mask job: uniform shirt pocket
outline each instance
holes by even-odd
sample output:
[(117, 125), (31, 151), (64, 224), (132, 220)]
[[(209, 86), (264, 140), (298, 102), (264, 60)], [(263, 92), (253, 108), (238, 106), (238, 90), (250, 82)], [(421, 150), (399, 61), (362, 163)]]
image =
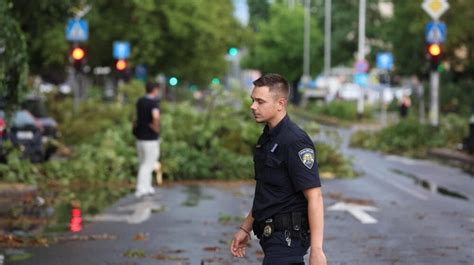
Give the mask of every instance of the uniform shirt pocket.
[(285, 181), (287, 178), (286, 174), (286, 170), (283, 167), (283, 160), (273, 155), (268, 155), (268, 156), (265, 160), (264, 181), (266, 183), (277, 186), (282, 186), (286, 184)]
[(264, 176), (265, 166), (265, 156), (261, 150), (257, 150), (255, 154), (253, 159), (254, 161), (254, 167), (255, 179), (258, 180), (262, 180)]

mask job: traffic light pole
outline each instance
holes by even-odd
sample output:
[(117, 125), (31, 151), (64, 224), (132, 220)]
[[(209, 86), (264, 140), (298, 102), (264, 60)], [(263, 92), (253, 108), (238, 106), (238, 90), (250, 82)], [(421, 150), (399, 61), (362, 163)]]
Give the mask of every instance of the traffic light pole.
[(435, 70), (431, 70), (430, 75), (431, 100), (429, 117), (430, 123), (430, 125), (437, 127), (439, 124), (439, 91), (440, 77), (439, 72)]

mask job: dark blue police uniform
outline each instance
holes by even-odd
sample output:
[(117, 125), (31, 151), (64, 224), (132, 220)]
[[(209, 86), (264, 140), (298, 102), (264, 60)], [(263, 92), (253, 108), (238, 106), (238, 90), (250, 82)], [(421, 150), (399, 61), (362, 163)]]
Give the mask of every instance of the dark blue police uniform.
[(256, 145), (254, 159), (256, 185), (252, 213), (254, 219), (253, 230), (260, 239), (260, 243), (265, 254), (263, 264), (304, 264), (303, 256), (307, 253), (310, 243), (307, 213), (308, 202), (304, 195), (303, 190), (321, 186), (315, 154), (314, 146), (309, 136), (286, 116), (271, 130), (266, 126)]

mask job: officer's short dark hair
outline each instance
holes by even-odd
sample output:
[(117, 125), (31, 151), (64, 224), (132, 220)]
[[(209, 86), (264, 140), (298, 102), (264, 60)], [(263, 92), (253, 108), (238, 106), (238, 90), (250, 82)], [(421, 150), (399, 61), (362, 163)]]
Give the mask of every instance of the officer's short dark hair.
[(269, 87), (269, 91), (276, 92), (282, 95), (288, 100), (290, 91), (289, 84), (287, 80), (282, 76), (278, 74), (274, 73), (270, 73), (262, 76), (253, 82), (254, 86), (259, 87), (265, 86)]
[(159, 89), (160, 87), (159, 83), (149, 81), (148, 83), (147, 81), (145, 88), (147, 93), (151, 93), (154, 89)]

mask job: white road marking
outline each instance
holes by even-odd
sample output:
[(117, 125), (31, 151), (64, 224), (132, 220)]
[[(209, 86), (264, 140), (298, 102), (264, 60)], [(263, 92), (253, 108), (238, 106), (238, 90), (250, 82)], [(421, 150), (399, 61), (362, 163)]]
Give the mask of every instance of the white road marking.
[(376, 207), (361, 205), (349, 203), (341, 202), (339, 202), (329, 207), (328, 210), (333, 211), (346, 211), (353, 215), (359, 221), (364, 224), (374, 224), (378, 222), (377, 220), (365, 212), (366, 211), (379, 211)]
[(126, 222), (132, 224), (136, 224), (144, 222), (149, 219), (153, 210), (160, 210), (164, 207), (158, 204), (151, 201), (143, 201), (137, 203), (125, 206), (119, 207), (118, 206), (117, 210), (122, 211), (127, 211), (133, 210), (132, 214), (100, 214), (95, 216), (87, 217), (86, 216), (86, 220), (91, 221), (103, 221)]

